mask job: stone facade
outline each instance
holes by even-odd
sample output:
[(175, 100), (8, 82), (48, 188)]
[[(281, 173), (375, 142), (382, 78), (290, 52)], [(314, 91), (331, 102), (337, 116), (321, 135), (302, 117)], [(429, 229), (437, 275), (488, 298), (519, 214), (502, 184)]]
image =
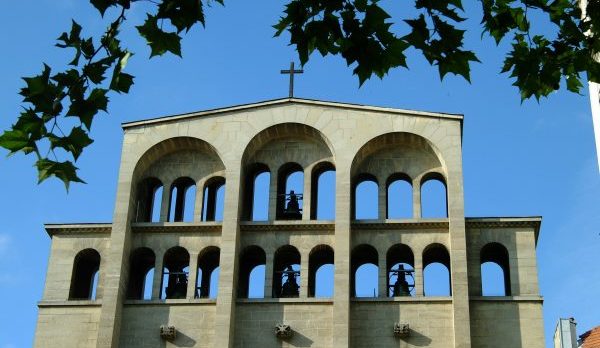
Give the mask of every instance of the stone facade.
[[(535, 251), (541, 218), (465, 218), (462, 179), (462, 116), (296, 99), (285, 99), (124, 124), (124, 139), (114, 216), (111, 224), (46, 225), (52, 244), (44, 297), (40, 302), (35, 347), (475, 347), (544, 347), (542, 323), (542, 299), (539, 294)], [(411, 257), (409, 263), (414, 269), (414, 296), (388, 297), (388, 275), (392, 246), (401, 245)], [(304, 203), (301, 219), (282, 219), (281, 177), (289, 168), (304, 171)], [(288, 256), (299, 254), (300, 288), (296, 298), (279, 298), (273, 284), (278, 275), (277, 260), (284, 245)], [(386, 219), (386, 197), (389, 178), (399, 178), (412, 184), (412, 217), (399, 220)], [(431, 219), (421, 217), (421, 185), (432, 178), (443, 182), (447, 191), (447, 217)], [(318, 172), (335, 169), (335, 221), (316, 220), (316, 179)], [(379, 183), (378, 219), (354, 220), (354, 189), (362, 179)], [(252, 178), (262, 171), (270, 171), (268, 221), (251, 221)], [(355, 267), (367, 261), (379, 265), (378, 294), (371, 298), (355, 297), (353, 288)], [(443, 263), (449, 271), (451, 295), (434, 297), (424, 294), (424, 267), (433, 262)], [(506, 296), (482, 296), (480, 264), (488, 260), (504, 267)], [(333, 298), (314, 298), (311, 288), (314, 263), (329, 263), (328, 254), (335, 268)], [(178, 223), (171, 188), (181, 191), (197, 187), (192, 221)], [(264, 298), (246, 298), (243, 291), (248, 281), (243, 274), (257, 264), (265, 264)], [(206, 266), (210, 271), (219, 266), (218, 297), (206, 297), (206, 289), (195, 286), (209, 279), (194, 270)], [(212, 221), (209, 204), (224, 182), (223, 221)], [(144, 272), (154, 267), (151, 299), (136, 298), (143, 280), (137, 272)], [(169, 269), (169, 284), (179, 295), (164, 300), (163, 269)], [(276, 337), (275, 326), (288, 324), (294, 332), (290, 337)], [(174, 326), (177, 334), (171, 339), (161, 338), (160, 326)], [(409, 324), (409, 336), (394, 334), (396, 323)], [(157, 200), (161, 202), (158, 222), (149, 222)], [(162, 197), (151, 201), (158, 186), (164, 187)], [(89, 282), (97, 269), (98, 274), (92, 294)], [(174, 278), (186, 272), (186, 284)]]

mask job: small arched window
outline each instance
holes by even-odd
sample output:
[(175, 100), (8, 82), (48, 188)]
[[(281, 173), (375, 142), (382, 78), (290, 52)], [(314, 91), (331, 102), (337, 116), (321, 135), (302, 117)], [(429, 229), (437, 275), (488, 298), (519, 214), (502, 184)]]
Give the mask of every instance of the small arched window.
[(391, 175), (387, 182), (387, 188), (386, 219), (404, 219), (413, 217), (413, 201), (412, 182), (409, 176), (401, 173)]
[(482, 296), (510, 296), (511, 294), (510, 271), (508, 250), (500, 243), (493, 242), (485, 245), (481, 250), (480, 258), (481, 268), (481, 276)]
[(188, 252), (185, 248), (178, 246), (169, 249), (165, 254), (163, 260), (163, 272), (161, 298), (164, 299), (186, 299), (189, 270), (189, 265), (190, 257)]
[(151, 177), (141, 180), (138, 186), (136, 213), (136, 217), (135, 221), (140, 222), (160, 222), (160, 214), (162, 198), (163, 186), (162, 182), (156, 178)]
[(421, 182), (421, 218), (443, 218), (448, 217), (447, 198), (447, 192), (444, 177), (437, 173), (430, 173), (424, 176)]
[(426, 247), (423, 253), (423, 270), (424, 296), (451, 296), (450, 260), (450, 257), (446, 247), (441, 244), (435, 243)]
[(171, 190), (169, 210), (169, 221), (176, 222), (188, 221), (193, 221), (193, 214), (196, 188), (194, 180), (188, 177), (182, 177), (175, 180), (171, 186)]
[(378, 219), (378, 194), (379, 196), (377, 179), (373, 175), (367, 174), (358, 175), (355, 185), (353, 199), (354, 218), (358, 220), (363, 219)]
[(302, 166), (296, 163), (287, 163), (280, 168), (278, 172), (277, 197), (277, 219), (286, 220), (302, 220), (304, 180), (304, 174)]
[(196, 287), (195, 298), (217, 298), (219, 265), (220, 251), (218, 247), (211, 246), (206, 248), (199, 254), (198, 259), (197, 282)]
[(309, 255), (309, 267), (308, 290), (308, 297), (333, 297), (334, 277), (334, 251), (329, 245), (318, 245), (312, 249)]
[(210, 179), (209, 179), (205, 185), (203, 198), (204, 198), (202, 214), (202, 221), (222, 221), (224, 202), (225, 180), (223, 177), (215, 177)]
[(244, 198), (242, 210), (244, 220), (259, 221), (265, 221), (269, 220), (269, 207), (271, 174), (268, 166), (261, 163), (254, 163), (246, 167), (244, 176), (245, 176), (243, 191), (244, 193)]
[(129, 283), (127, 293), (127, 299), (133, 299), (140, 300), (142, 299), (147, 300), (151, 299), (153, 278), (155, 263), (155, 254), (151, 249), (144, 247), (135, 249), (131, 254), (130, 260)]
[(378, 297), (378, 269), (378, 254), (375, 248), (367, 244), (363, 244), (353, 248), (351, 255), (351, 289), (353, 297)]
[(311, 180), (311, 219), (316, 220), (335, 220), (335, 167), (330, 162), (323, 162), (316, 165), (312, 171)]
[(69, 293), (69, 300), (96, 300), (100, 263), (100, 255), (95, 249), (84, 249), (77, 254), (74, 259), (70, 290)]
[(244, 248), (240, 254), (239, 260), (238, 293), (238, 298), (264, 298), (265, 278), (266, 255), (263, 249), (257, 246), (249, 246)]
[(387, 285), (388, 289), (387, 294), (389, 297), (408, 296), (415, 296), (414, 287), (415, 283), (414, 274), (414, 255), (411, 249), (406, 244), (396, 244), (389, 249), (386, 256), (386, 265)]
[(290, 245), (286, 245), (279, 248), (274, 255), (273, 280), (273, 298), (288, 298), (299, 297), (300, 271), (300, 267), (301, 257), (299, 251), (294, 247)]

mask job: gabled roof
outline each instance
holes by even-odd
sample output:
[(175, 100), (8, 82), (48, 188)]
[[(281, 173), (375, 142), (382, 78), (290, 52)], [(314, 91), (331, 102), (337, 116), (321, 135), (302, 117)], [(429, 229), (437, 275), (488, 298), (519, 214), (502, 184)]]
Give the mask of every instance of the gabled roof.
[(122, 128), (125, 129), (148, 125), (171, 122), (176, 121), (199, 117), (214, 116), (224, 113), (238, 111), (242, 111), (264, 107), (296, 104), (331, 107), (336, 108), (396, 114), (409, 114), (417, 116), (456, 120), (462, 123), (463, 115), (459, 114), (431, 112), (392, 108), (372, 106), (356, 104), (315, 100), (298, 98), (283, 98), (253, 103), (233, 106), (194, 112), (153, 118), (142, 120), (122, 123)]

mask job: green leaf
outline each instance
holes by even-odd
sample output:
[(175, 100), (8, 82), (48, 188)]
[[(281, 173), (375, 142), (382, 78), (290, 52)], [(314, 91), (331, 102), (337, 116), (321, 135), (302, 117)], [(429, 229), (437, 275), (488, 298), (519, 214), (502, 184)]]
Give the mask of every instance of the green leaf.
[(85, 127), (90, 130), (94, 116), (101, 110), (105, 111), (107, 110), (108, 98), (106, 95), (108, 91), (106, 89), (96, 88), (90, 93), (89, 98), (82, 100), (80, 99), (72, 100), (71, 105), (66, 116), (71, 116), (78, 117)]
[(162, 18), (169, 19), (176, 28), (178, 33), (182, 32), (184, 30), (188, 31), (197, 23), (201, 23), (204, 27), (205, 21), (203, 10), (203, 3), (199, 0), (163, 0), (158, 7), (157, 18)]
[(103, 17), (107, 9), (112, 6), (116, 6), (118, 1), (114, 0), (90, 0), (90, 2), (100, 13), (102, 17)]
[(68, 191), (71, 182), (75, 182), (86, 183), (78, 177), (76, 173), (77, 169), (72, 162), (68, 161), (62, 162), (53, 161), (45, 158), (37, 161), (35, 165), (36, 165), (38, 172), (38, 184), (44, 181), (52, 176), (54, 176), (61, 180), (64, 184), (67, 191)]
[(71, 153), (72, 153), (74, 159), (77, 160), (81, 154), (84, 148), (90, 145), (93, 141), (88, 135), (88, 133), (80, 127), (74, 127), (71, 132), (68, 136), (60, 137), (53, 135), (49, 135), (50, 144), (52, 149), (59, 147)]
[(157, 24), (157, 17), (155, 16), (148, 15), (144, 25), (136, 27), (141, 36), (145, 38), (148, 44), (151, 48), (151, 52), (150, 57), (166, 54), (167, 51), (181, 57), (181, 46), (180, 42), (181, 38), (177, 33), (168, 33), (159, 28)]
[(36, 149), (35, 144), (31, 142), (27, 133), (18, 129), (14, 129), (5, 131), (0, 137), (0, 146), (10, 151), (9, 155), (15, 153), (19, 151), (23, 151), (26, 153), (30, 153)]

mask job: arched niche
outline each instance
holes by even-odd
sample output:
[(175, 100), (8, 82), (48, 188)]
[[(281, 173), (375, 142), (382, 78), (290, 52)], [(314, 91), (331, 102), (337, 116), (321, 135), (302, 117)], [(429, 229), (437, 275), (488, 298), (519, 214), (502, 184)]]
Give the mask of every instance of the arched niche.
[[(387, 185), (390, 178), (397, 179), (404, 179), (417, 178), (429, 172), (444, 172), (444, 162), (441, 154), (431, 142), (423, 137), (413, 133), (401, 132), (385, 133), (372, 139), (361, 147), (354, 157), (351, 168), (351, 175), (353, 188), (362, 181), (367, 174), (375, 181), (379, 183), (379, 218), (383, 219), (386, 215), (387, 197)], [(354, 201), (351, 208), (356, 211)]]
[[(177, 184), (178, 178), (187, 178), (186, 187), (194, 187), (192, 183), (198, 183), (215, 176), (224, 176), (225, 166), (214, 147), (205, 141), (194, 137), (174, 137), (160, 142), (149, 149), (141, 156), (136, 165), (132, 180), (133, 195), (135, 199), (135, 210), (143, 213), (134, 215), (134, 221), (147, 221), (149, 215), (147, 207), (156, 206), (147, 200), (152, 199), (159, 199), (149, 194), (156, 185), (147, 185), (147, 178), (152, 178), (151, 184), (159, 182), (164, 186), (165, 196), (161, 208), (160, 221), (165, 221), (169, 218), (168, 210), (172, 184)], [(194, 220), (199, 220), (199, 216), (195, 216)]]
[[(242, 176), (246, 180), (242, 183), (243, 205), (241, 209), (241, 215), (244, 220), (250, 220), (253, 215), (253, 202), (257, 201), (256, 196), (269, 196), (269, 211), (268, 220), (276, 219), (277, 208), (285, 207), (285, 178), (281, 179), (291, 173), (289, 169), (293, 167), (295, 172), (301, 169), (306, 179), (312, 179), (311, 172), (306, 170), (321, 162), (327, 162), (334, 165), (334, 155), (331, 144), (327, 138), (318, 130), (310, 126), (298, 123), (283, 123), (266, 128), (254, 136), (246, 146), (242, 159)], [(259, 193), (255, 188), (255, 180), (260, 173), (269, 172), (271, 176), (269, 189)], [(304, 186), (301, 192), (294, 192), (304, 196), (310, 193), (312, 188)], [(310, 206), (310, 201), (303, 202), (304, 209)], [(317, 184), (305, 179), (309, 186)]]

